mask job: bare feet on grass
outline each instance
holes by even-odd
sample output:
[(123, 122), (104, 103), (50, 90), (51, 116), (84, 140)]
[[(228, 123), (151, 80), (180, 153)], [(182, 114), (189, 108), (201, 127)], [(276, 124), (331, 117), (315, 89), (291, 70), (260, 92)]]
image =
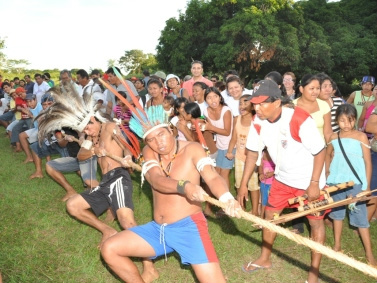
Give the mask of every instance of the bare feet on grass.
[(27, 158), (22, 162), (24, 163), (22, 164), (33, 163), (33, 159), (31, 158)]
[(30, 176), (29, 179), (42, 178), (44, 177), (42, 173), (36, 172)]
[(151, 269), (146, 270), (145, 269), (141, 275), (142, 278), (145, 283), (150, 283), (155, 280), (159, 278), (159, 274), (157, 270), (154, 267), (151, 271)]
[(108, 208), (105, 219), (104, 220), (105, 223), (112, 223), (115, 219), (115, 218), (110, 208), (109, 210)]

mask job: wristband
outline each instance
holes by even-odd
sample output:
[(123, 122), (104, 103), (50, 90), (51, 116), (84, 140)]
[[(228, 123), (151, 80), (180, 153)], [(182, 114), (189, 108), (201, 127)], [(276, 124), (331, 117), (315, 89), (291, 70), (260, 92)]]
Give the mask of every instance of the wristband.
[(186, 184), (190, 182), (191, 181), (185, 180), (179, 180), (177, 184), (177, 191), (178, 193), (183, 195), (185, 193), (184, 190)]
[(234, 200), (234, 199), (233, 195), (229, 192), (228, 192), (224, 193), (224, 194), (220, 196), (219, 201), (222, 202), (228, 202), (228, 200)]
[(319, 181), (311, 180), (311, 182), (315, 183), (319, 183)]

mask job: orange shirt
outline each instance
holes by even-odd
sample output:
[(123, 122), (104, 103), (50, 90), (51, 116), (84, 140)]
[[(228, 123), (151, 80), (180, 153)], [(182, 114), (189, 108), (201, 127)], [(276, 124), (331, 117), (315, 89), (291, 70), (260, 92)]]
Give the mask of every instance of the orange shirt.
[(193, 86), (195, 82), (202, 82), (206, 84), (207, 86), (211, 87), (213, 86), (213, 82), (209, 80), (202, 76), (201, 77), (199, 80), (194, 81), (194, 78), (192, 78), (189, 80), (183, 83), (182, 88), (186, 89), (188, 92), (189, 96), (192, 96), (192, 92)]

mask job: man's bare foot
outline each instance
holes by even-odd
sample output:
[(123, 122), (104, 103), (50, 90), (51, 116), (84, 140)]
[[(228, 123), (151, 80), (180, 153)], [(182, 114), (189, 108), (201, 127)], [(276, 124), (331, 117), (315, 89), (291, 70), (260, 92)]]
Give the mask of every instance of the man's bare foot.
[(105, 223), (112, 223), (115, 219), (114, 215), (113, 215), (112, 211), (110, 211), (108, 210), (106, 214), (106, 216), (104, 220)]
[(26, 158), (23, 162), (23, 164), (32, 163), (33, 163), (33, 159), (31, 158), (32, 159)]
[(72, 193), (68, 193), (60, 200), (64, 202), (67, 201), (67, 200), (75, 195), (77, 195), (77, 192), (70, 192)]
[(343, 251), (340, 246), (338, 247), (339, 246), (335, 246), (334, 245), (333, 250), (337, 252), (342, 252), (343, 254)]
[(29, 179), (42, 178), (44, 177), (42, 173), (38, 173), (36, 172), (30, 176)]
[(157, 270), (155, 268), (151, 269), (149, 268), (148, 270), (144, 270), (142, 274), (141, 275), (142, 278), (145, 283), (150, 283), (155, 280), (159, 278), (159, 274)]
[(104, 231), (102, 233), (102, 237), (101, 241), (98, 246), (99, 249), (101, 249), (103, 243), (109, 238), (114, 235), (118, 233), (118, 231), (110, 227), (109, 227)]
[(24, 150), (15, 148), (13, 152), (17, 153), (20, 152), (24, 152), (22, 151)]

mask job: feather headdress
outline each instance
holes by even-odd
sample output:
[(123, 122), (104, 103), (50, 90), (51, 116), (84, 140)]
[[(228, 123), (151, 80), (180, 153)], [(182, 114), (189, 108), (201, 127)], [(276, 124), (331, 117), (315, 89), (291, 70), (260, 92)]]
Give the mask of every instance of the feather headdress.
[(140, 104), (136, 94), (134, 94), (121, 75), (115, 67), (113, 67), (113, 71), (119, 79), (122, 84), (126, 89), (128, 94), (131, 98), (135, 106), (134, 106), (121, 95), (110, 85), (106, 81), (99, 79), (103, 85), (113, 92), (132, 112), (132, 116), (130, 120), (129, 125), (132, 131), (136, 133), (139, 137), (145, 139), (147, 135), (157, 128), (164, 127), (168, 127), (168, 116), (161, 105), (149, 107), (146, 113)]
[(70, 85), (65, 85), (65, 90), (69, 90), (63, 94), (58, 86), (49, 90), (49, 91), (54, 99), (55, 103), (48, 108), (42, 111), (35, 119), (39, 121), (39, 126), (38, 137), (40, 141), (49, 134), (64, 127), (69, 127), (82, 133), (83, 130), (89, 122), (92, 116), (96, 117), (101, 122), (106, 122), (108, 121), (99, 110), (99, 106), (89, 93), (84, 93), (82, 98), (76, 90), (75, 87), (69, 84)]
[(158, 128), (164, 127), (168, 127), (168, 116), (164, 110), (163, 105), (159, 105), (155, 106), (151, 106), (147, 109), (146, 114), (141, 120), (138, 115), (133, 113), (129, 123), (130, 128), (140, 137), (144, 139), (153, 131)]

